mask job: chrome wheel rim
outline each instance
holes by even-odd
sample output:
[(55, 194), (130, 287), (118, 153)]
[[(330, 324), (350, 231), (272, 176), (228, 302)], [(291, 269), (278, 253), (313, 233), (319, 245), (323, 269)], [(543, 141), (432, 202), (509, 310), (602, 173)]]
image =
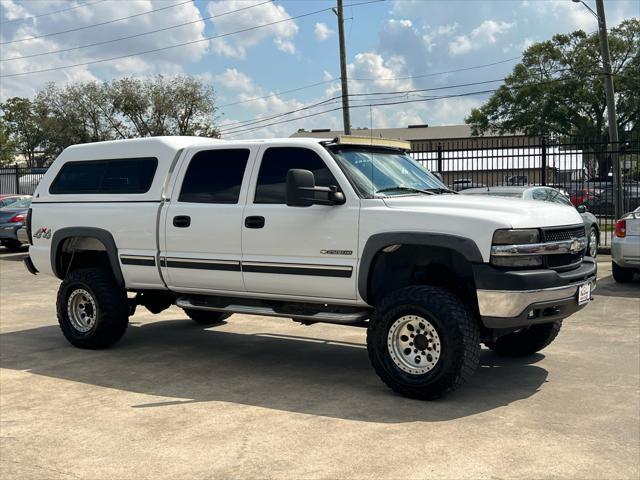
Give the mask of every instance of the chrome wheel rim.
[(425, 318), (415, 315), (406, 315), (397, 319), (391, 326), (388, 333), (388, 351), (395, 365), (403, 371), (410, 374), (417, 375), (428, 373), (436, 366), (441, 354), (441, 344), (439, 336), (433, 325)]
[(598, 240), (595, 229), (591, 229), (589, 236), (589, 255), (590, 257), (595, 258), (597, 254), (597, 246)]
[(97, 310), (95, 301), (90, 293), (83, 289), (75, 289), (69, 297), (67, 305), (67, 311), (70, 322), (74, 329), (81, 333), (86, 333), (95, 325)]

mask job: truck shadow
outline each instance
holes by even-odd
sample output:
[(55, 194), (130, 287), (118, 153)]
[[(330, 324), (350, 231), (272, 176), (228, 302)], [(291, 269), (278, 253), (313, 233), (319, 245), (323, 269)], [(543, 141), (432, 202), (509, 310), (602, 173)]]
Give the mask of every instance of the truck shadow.
[(421, 421), (433, 422), (450, 420), (489, 411), (534, 395), (546, 380), (548, 371), (533, 364), (545, 357), (539, 354), (526, 360), (503, 359), (483, 349), (480, 368), (470, 383), (439, 401), (424, 402), (407, 399), (386, 388), (371, 369), (364, 345), (266, 334), (241, 334), (204, 329), (184, 320), (170, 320), (130, 327), (122, 341), (115, 347), (102, 351), (90, 351), (73, 348), (63, 339), (56, 325), (0, 334), (0, 363), (2, 367), (86, 384), (163, 397), (154, 402), (132, 405), (131, 408), (160, 408), (164, 406), (198, 402), (221, 401), (300, 413), (376, 423), (395, 423)]

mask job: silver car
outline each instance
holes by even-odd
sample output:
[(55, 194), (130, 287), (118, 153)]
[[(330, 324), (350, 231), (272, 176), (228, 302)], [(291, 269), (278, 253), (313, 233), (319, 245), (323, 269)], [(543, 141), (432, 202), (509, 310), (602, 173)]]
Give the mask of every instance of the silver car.
[(634, 273), (640, 274), (640, 206), (633, 211), (627, 214), (617, 221), (611, 247), (612, 263), (612, 272), (615, 281), (622, 283), (633, 281)]
[(469, 195), (483, 195), (509, 197), (530, 200), (546, 201), (577, 209), (583, 220), (588, 241), (587, 251), (587, 255), (596, 259), (598, 247), (600, 240), (600, 228), (597, 218), (592, 213), (588, 212), (585, 206), (574, 207), (565, 191), (550, 187), (533, 185), (535, 186), (494, 186), (490, 187), (466, 189), (459, 192), (460, 194)]

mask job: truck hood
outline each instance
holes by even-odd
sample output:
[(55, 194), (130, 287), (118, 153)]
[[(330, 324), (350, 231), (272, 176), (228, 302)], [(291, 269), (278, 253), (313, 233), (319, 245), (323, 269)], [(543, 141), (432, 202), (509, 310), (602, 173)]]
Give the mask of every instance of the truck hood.
[(547, 202), (477, 195), (465, 195), (443, 194), (441, 195), (419, 195), (385, 197), (384, 201), (388, 208), (405, 210), (417, 213), (420, 212), (450, 216), (451, 220), (458, 218), (462, 221), (467, 218), (483, 219), (492, 223), (501, 224), (505, 227), (511, 228), (547, 227), (580, 224), (584, 223), (581, 216), (574, 208), (555, 204)]

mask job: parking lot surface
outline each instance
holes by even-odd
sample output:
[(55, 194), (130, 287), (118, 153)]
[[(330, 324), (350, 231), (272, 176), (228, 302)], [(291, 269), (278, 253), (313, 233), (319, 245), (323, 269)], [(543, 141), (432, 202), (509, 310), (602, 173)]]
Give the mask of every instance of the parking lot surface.
[(389, 478), (400, 479), (601, 478), (638, 479), (640, 474), (640, 281), (624, 286), (612, 282), (609, 257), (599, 259), (600, 281), (592, 304), (566, 321), (557, 341), (541, 353), (527, 359), (503, 359), (483, 349), (480, 368), (471, 382), (438, 402), (422, 402), (404, 398), (387, 389), (370, 368), (362, 328), (325, 325), (303, 326), (288, 320), (234, 315), (221, 326), (202, 328), (174, 307), (156, 316), (139, 307), (123, 340), (108, 351), (87, 351), (70, 347), (59, 331), (54, 310), (58, 281), (49, 277), (28, 275), (20, 261), (24, 254), (9, 254), (0, 250), (0, 478), (66, 479), (227, 478)]

